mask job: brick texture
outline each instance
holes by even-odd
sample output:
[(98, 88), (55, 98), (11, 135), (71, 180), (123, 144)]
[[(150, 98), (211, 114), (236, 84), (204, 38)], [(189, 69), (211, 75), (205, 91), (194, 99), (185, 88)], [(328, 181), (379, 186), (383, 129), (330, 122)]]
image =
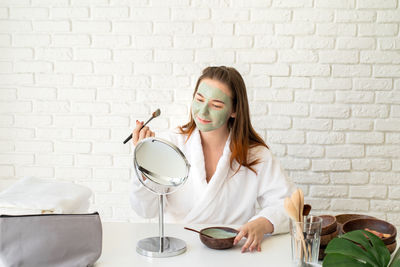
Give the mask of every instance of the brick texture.
[(398, 0), (357, 0), (179, 1), (58, 0), (5, 1), (0, 9), (0, 190), (26, 175), (72, 181), (88, 186), (94, 191), (93, 208), (100, 211), (104, 220), (146, 221), (133, 213), (129, 206), (129, 181), (136, 178), (132, 168), (132, 146), (120, 144), (131, 131), (137, 119), (144, 120), (158, 107), (163, 114), (149, 126), (158, 132), (173, 128), (187, 120), (193, 87), (203, 68), (210, 65), (227, 65), (236, 67), (244, 76), (248, 91), (253, 125), (265, 139), (294, 182), (305, 191), (306, 199), (318, 213), (360, 212), (380, 216), (400, 226), (400, 160), (400, 6)]

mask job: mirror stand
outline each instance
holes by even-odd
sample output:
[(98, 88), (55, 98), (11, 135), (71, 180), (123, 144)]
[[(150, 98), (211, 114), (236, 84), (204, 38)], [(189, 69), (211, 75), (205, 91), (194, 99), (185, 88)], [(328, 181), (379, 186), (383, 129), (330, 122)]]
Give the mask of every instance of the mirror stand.
[(159, 237), (152, 237), (143, 239), (138, 242), (136, 250), (139, 254), (150, 257), (169, 257), (178, 255), (184, 253), (186, 250), (186, 243), (182, 240), (177, 238), (164, 236), (164, 210), (163, 212), (164, 204), (164, 194), (159, 194)]
[(134, 164), (137, 177), (144, 187), (153, 193), (159, 195), (159, 236), (142, 239), (137, 244), (136, 250), (139, 254), (150, 257), (169, 257), (181, 254), (186, 251), (186, 243), (182, 240), (177, 238), (164, 236), (164, 200), (166, 195), (172, 193), (185, 182), (189, 175), (190, 165), (186, 158), (180, 149), (170, 142), (152, 137), (144, 139), (137, 143), (134, 153)]

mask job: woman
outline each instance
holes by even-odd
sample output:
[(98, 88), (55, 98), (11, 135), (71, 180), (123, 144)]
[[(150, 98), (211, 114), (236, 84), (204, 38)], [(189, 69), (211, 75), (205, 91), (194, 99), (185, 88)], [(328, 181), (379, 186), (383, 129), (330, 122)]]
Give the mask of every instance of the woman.
[[(190, 121), (167, 138), (180, 148), (187, 158), (191, 166), (190, 174), (185, 184), (178, 190), (166, 197), (165, 216), (167, 220), (180, 223), (215, 224), (240, 224), (239, 233), (235, 239), (235, 245), (244, 237), (248, 238), (242, 248), (242, 252), (255, 250), (261, 251), (260, 245), (264, 235), (270, 233), (274, 234), (288, 231), (288, 221), (283, 208), (283, 199), (293, 191), (292, 185), (288, 180), (277, 161), (273, 156), (265, 143), (254, 130), (250, 122), (249, 109), (245, 85), (242, 76), (233, 68), (223, 66), (206, 68), (198, 79), (192, 100)], [(156, 216), (158, 211), (157, 196), (146, 190), (139, 181), (135, 180), (133, 193), (131, 197), (132, 206), (138, 215), (150, 218)], [(134, 145), (143, 138), (156, 136), (147, 126), (140, 130), (144, 122), (137, 122), (132, 135)], [(258, 203), (262, 208), (256, 215), (256, 207)]]

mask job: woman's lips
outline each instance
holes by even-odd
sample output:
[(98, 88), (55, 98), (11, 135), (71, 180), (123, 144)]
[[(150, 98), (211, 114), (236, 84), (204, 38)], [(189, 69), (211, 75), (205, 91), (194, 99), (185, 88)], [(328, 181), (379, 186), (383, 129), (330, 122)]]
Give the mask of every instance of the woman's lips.
[(202, 119), (199, 117), (197, 117), (198, 121), (201, 123), (206, 124), (211, 123), (211, 121)]

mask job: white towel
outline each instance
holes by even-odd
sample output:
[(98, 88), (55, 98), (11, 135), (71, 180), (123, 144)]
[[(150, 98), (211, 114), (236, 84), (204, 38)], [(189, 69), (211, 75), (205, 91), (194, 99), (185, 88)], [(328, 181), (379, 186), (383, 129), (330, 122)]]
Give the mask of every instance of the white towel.
[(45, 213), (61, 213), (65, 214), (84, 213), (88, 211), (89, 205), (89, 198), (91, 197), (92, 193), (90, 189), (84, 186), (68, 182), (53, 181), (29, 177), (26, 177), (21, 179), (2, 192), (0, 194), (0, 213), (13, 215)]

